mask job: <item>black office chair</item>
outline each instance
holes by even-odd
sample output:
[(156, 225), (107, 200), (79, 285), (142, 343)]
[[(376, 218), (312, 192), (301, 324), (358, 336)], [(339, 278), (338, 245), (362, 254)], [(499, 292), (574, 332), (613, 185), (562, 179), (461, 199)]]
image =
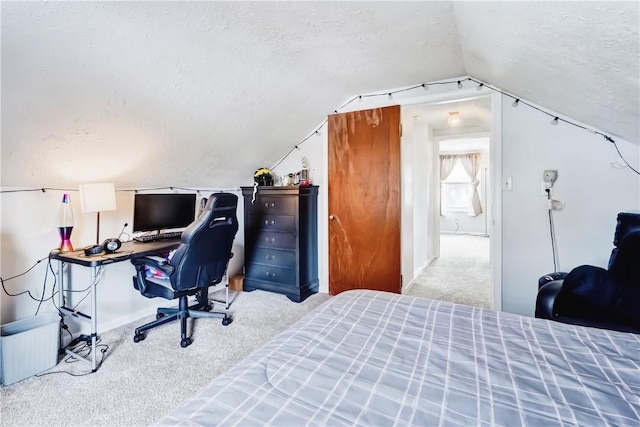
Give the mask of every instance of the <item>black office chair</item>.
[[(229, 260), (232, 256), (232, 246), (238, 227), (236, 214), (237, 204), (237, 196), (229, 193), (219, 193), (211, 195), (204, 209), (197, 219), (185, 229), (181, 236), (181, 243), (169, 261), (155, 257), (144, 257), (131, 260), (138, 272), (133, 278), (134, 287), (144, 296), (150, 298), (160, 297), (170, 300), (179, 299), (178, 308), (161, 308), (157, 310), (156, 320), (135, 329), (134, 342), (139, 342), (145, 338), (144, 331), (177, 319), (181, 321), (181, 347), (186, 347), (192, 343), (192, 339), (187, 336), (187, 318), (215, 317), (222, 318), (222, 325), (229, 325), (233, 320), (227, 313), (213, 312), (208, 299), (208, 287), (220, 283), (225, 276)], [(149, 266), (163, 272), (164, 278), (146, 277)], [(188, 307), (189, 296), (196, 296), (197, 303)]]

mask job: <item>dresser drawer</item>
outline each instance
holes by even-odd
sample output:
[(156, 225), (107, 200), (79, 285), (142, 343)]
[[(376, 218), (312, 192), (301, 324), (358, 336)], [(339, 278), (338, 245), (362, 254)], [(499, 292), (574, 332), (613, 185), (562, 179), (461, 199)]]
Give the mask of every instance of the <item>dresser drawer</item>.
[(254, 203), (249, 203), (247, 207), (249, 212), (258, 212), (280, 214), (288, 214), (295, 215), (297, 211), (297, 201), (295, 198), (287, 197), (261, 196), (258, 195)]
[(296, 274), (296, 270), (280, 267), (264, 265), (256, 263), (254, 264), (249, 264), (246, 268), (246, 277), (249, 279), (253, 279), (283, 284), (286, 286), (295, 286), (297, 282)]
[(249, 224), (252, 226), (259, 226), (262, 231), (282, 231), (296, 233), (296, 217), (292, 215), (272, 215), (268, 214), (264, 215), (256, 214), (249, 214)]
[(297, 254), (295, 251), (291, 251), (263, 248), (256, 248), (253, 252), (250, 262), (272, 266), (291, 268), (296, 268)]
[(269, 248), (288, 249), (295, 250), (297, 247), (297, 237), (295, 234), (265, 231), (261, 231), (258, 236), (255, 243), (255, 247)]

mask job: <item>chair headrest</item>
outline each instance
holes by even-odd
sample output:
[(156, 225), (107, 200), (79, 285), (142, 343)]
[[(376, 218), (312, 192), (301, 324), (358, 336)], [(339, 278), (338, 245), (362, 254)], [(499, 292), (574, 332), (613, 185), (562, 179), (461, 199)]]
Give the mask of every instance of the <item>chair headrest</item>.
[(614, 234), (614, 238), (613, 242), (614, 246), (618, 247), (623, 238), (629, 234), (636, 232), (640, 232), (640, 213), (624, 212), (620, 212), (617, 217), (617, 224), (616, 229)]

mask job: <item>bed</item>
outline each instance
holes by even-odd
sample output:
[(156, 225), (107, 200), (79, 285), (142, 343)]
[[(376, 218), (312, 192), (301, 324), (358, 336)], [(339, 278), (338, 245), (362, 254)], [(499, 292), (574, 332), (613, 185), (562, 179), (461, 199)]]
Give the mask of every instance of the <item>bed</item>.
[(375, 291), (357, 290), (345, 292), (333, 297), (168, 414), (157, 425), (258, 426), (267, 425), (300, 426), (307, 425), (360, 426), (415, 425), (419, 426), (490, 425), (515, 426), (640, 426), (640, 335), (576, 326), (445, 302)]

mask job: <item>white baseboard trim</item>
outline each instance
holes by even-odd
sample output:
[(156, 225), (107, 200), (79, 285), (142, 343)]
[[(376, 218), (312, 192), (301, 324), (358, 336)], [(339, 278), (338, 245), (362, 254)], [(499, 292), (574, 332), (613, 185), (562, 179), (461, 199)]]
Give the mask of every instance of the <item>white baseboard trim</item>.
[(490, 237), (489, 235), (482, 232), (463, 232), (459, 231), (455, 232), (456, 231), (451, 231), (441, 230), (440, 234), (453, 235), (469, 235), (483, 237)]
[(106, 322), (98, 325), (98, 334), (103, 333), (149, 316), (153, 315), (159, 307), (172, 306), (171, 301), (164, 300), (160, 299), (157, 304), (153, 304), (150, 306), (133, 313), (128, 314), (117, 318), (109, 322)]
[(418, 275), (436, 259), (436, 257), (431, 257), (433, 258), (428, 259), (422, 266), (417, 269), (414, 270), (414, 276), (407, 285), (402, 288), (402, 293), (404, 293), (409, 292), (414, 285)]

